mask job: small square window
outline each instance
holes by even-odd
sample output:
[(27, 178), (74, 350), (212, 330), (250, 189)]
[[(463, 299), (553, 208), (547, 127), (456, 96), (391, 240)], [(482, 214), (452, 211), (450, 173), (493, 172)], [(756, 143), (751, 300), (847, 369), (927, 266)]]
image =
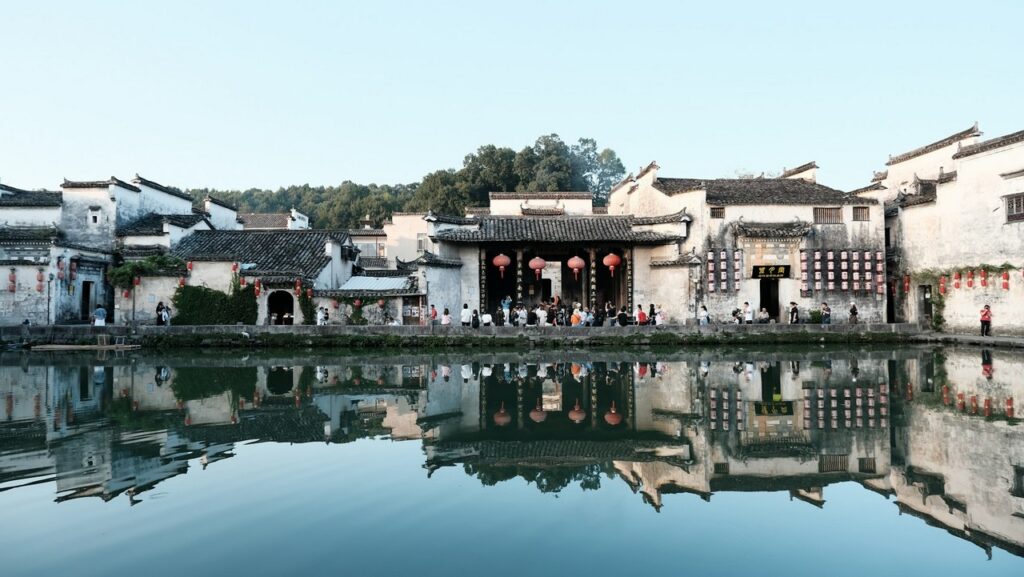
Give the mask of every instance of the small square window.
[(813, 209), (814, 223), (817, 224), (842, 224), (842, 209), (837, 207), (834, 208), (816, 207)]
[(1024, 193), (1021, 194), (1016, 194), (1005, 197), (1006, 199), (1007, 222), (1024, 221)]
[(869, 221), (869, 207), (853, 207), (853, 221)]
[(98, 222), (98, 215), (94, 214), (92, 215), (91, 216), (91, 221), (93, 224), (97, 224)]
[(725, 207), (710, 207), (710, 218), (715, 219), (724, 219), (725, 215)]

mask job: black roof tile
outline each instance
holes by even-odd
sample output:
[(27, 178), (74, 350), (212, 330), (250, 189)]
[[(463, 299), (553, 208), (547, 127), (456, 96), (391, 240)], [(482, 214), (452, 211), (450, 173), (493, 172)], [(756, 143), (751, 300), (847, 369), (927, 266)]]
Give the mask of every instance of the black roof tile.
[(952, 157), (955, 159), (963, 158), (1019, 142), (1024, 142), (1024, 131), (1020, 131), (1014, 133), (980, 142), (962, 148)]
[(654, 187), (668, 195), (673, 195), (693, 191), (705, 190), (708, 204), (717, 206), (728, 205), (835, 205), (872, 203), (869, 199), (852, 197), (841, 191), (819, 184), (799, 179), (767, 178), (735, 179), (658, 178), (654, 182)]
[(940, 149), (965, 139), (982, 135), (976, 123), (971, 128), (959, 132), (937, 141), (904, 153), (893, 156), (892, 155), (886, 165), (889, 166), (900, 163), (905, 161)]
[(160, 235), (164, 234), (163, 227), (164, 222), (177, 227), (187, 229), (206, 220), (204, 215), (195, 213), (189, 214), (165, 214), (149, 213), (119, 228), (116, 232), (117, 236), (141, 236)]
[(0, 195), (0, 206), (17, 207), (59, 207), (62, 203), (62, 192), (38, 191), (30, 191), (18, 189), (7, 185), (0, 184), (0, 191), (5, 193)]
[(123, 181), (111, 175), (110, 179), (103, 181), (70, 181), (65, 178), (61, 188), (106, 188), (110, 186), (118, 186), (134, 192), (141, 192), (141, 189), (134, 185)]
[(315, 278), (332, 259), (324, 253), (327, 241), (344, 243), (349, 239), (346, 231), (308, 230), (214, 230), (210, 231), (197, 231), (182, 239), (172, 253), (184, 260), (200, 261), (237, 262), (256, 265), (242, 270), (247, 276), (276, 275), (283, 276), (300, 275), (306, 278)]
[(491, 192), (489, 196), (491, 200), (589, 200), (594, 196), (591, 192)]
[(131, 183), (138, 185), (144, 185), (148, 187), (185, 200), (193, 201), (193, 198), (189, 195), (175, 188), (166, 186), (144, 178), (137, 173)]
[(737, 234), (748, 237), (755, 238), (790, 238), (803, 236), (810, 232), (812, 227), (810, 223), (802, 221), (797, 221), (777, 223), (749, 222), (741, 222), (734, 223), (734, 229)]
[(569, 216), (553, 217), (491, 216), (474, 219), (476, 226), (470, 227), (445, 229), (434, 233), (439, 240), (458, 243), (503, 242), (559, 243), (572, 242), (620, 242), (638, 244), (662, 244), (683, 240), (684, 236), (648, 231), (634, 231), (635, 218), (631, 216)]
[(807, 163), (791, 169), (784, 170), (780, 176), (780, 178), (787, 178), (792, 176), (798, 174), (805, 172), (812, 169), (817, 169), (818, 167), (815, 161), (812, 161)]

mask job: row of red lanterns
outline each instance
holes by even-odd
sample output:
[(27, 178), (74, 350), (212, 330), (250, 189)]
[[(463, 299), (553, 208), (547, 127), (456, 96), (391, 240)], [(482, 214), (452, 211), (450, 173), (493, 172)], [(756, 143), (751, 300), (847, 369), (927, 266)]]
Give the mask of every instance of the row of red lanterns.
[[(618, 426), (622, 421), (622, 415), (618, 412), (614, 400), (609, 410), (605, 413), (604, 418), (605, 422), (611, 426)], [(492, 416), (495, 424), (502, 427), (506, 426), (511, 423), (512, 419), (511, 415), (506, 411), (504, 403), (502, 401), (499, 411)], [(587, 418), (587, 413), (582, 408), (578, 398), (573, 408), (568, 413), (568, 418), (575, 423), (581, 423)], [(537, 406), (529, 412), (530, 419), (537, 423), (545, 422), (548, 413), (543, 408), (540, 399), (538, 399)]]
[[(1008, 270), (1003, 270), (1000, 275), (1001, 279), (1001, 288), (1008, 291), (1010, 287), (1010, 275)], [(960, 289), (963, 279), (962, 274), (958, 271), (953, 274), (953, 285), (955, 289)], [(982, 287), (988, 287), (988, 272), (983, 269), (979, 271), (979, 280)], [(974, 270), (968, 271), (966, 280), (968, 288), (974, 288), (975, 277)], [(940, 294), (946, 294), (947, 276), (942, 276), (939, 280), (939, 288)]]
[[(568, 267), (573, 271), (575, 279), (579, 280), (579, 274), (586, 266), (586, 262), (580, 256), (574, 256), (567, 261)], [(602, 263), (609, 268), (612, 277), (614, 277), (616, 267), (620, 266), (622, 262), (622, 258), (612, 252), (603, 258)], [(539, 280), (541, 275), (541, 271), (545, 268), (547, 263), (543, 258), (537, 256), (528, 261), (528, 267), (535, 272), (535, 278)], [(499, 254), (492, 259), (492, 264), (498, 268), (501, 276), (503, 278), (505, 270), (511, 263), (511, 258), (504, 254)]]

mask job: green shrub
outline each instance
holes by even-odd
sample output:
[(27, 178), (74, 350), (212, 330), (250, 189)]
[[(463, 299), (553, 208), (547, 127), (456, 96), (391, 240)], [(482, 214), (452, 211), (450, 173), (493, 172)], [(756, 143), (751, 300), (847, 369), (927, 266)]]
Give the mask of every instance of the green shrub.
[(182, 325), (255, 324), (258, 316), (258, 309), (253, 286), (240, 287), (236, 279), (229, 294), (204, 287), (190, 286), (178, 287), (172, 299), (175, 315), (172, 320), (172, 324)]

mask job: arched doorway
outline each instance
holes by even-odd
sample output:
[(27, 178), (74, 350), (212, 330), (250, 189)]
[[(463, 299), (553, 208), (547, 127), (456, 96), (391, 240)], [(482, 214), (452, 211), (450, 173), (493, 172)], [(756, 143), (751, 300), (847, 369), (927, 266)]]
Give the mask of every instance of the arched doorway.
[(267, 300), (269, 324), (274, 324), (278, 325), (285, 324), (292, 324), (294, 316), (294, 298), (290, 292), (282, 290), (271, 292)]
[(294, 373), (292, 368), (288, 367), (271, 367), (268, 372), (267, 379), (267, 390), (273, 395), (284, 395), (290, 392), (294, 387)]

